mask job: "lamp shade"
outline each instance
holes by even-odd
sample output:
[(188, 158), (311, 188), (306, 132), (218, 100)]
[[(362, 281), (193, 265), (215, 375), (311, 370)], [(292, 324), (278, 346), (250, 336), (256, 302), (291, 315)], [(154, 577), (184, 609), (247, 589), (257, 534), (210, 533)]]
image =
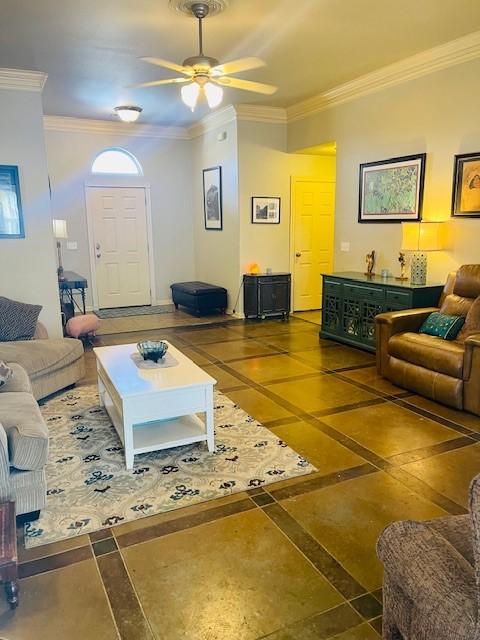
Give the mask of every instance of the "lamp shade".
[(68, 238), (67, 228), (67, 224), (66, 220), (53, 219), (53, 227), (54, 237), (57, 239), (64, 239)]
[(442, 223), (436, 222), (417, 222), (413, 223), (402, 223), (402, 242), (401, 251), (435, 251), (442, 250), (443, 246), (442, 235)]

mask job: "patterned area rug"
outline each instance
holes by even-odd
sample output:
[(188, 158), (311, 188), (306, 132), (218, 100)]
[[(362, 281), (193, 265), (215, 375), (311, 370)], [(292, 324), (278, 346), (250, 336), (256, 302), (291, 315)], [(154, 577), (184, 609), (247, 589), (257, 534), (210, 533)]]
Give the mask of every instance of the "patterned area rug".
[(315, 468), (221, 393), (215, 391), (215, 415), (216, 451), (209, 454), (205, 442), (136, 456), (134, 470), (125, 470), (122, 446), (107, 414), (99, 405), (96, 387), (92, 386), (64, 393), (47, 402), (41, 409), (50, 431), (50, 449), (47, 470), (47, 505), (38, 521), (25, 524), (25, 544), (27, 548), (46, 544), (140, 518), (228, 495), (288, 478), (313, 473)]
[(123, 307), (109, 309), (105, 309), (93, 311), (94, 314), (101, 319), (105, 319), (146, 315), (163, 314), (171, 312), (174, 308), (174, 304), (164, 304), (166, 305), (152, 306), (147, 306)]

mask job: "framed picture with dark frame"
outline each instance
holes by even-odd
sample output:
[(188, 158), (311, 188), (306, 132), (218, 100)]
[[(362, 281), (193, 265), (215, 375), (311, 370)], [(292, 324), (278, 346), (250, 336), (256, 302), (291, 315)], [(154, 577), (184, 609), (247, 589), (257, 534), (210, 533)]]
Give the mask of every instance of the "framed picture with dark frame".
[(452, 199), (452, 216), (457, 217), (476, 218), (480, 217), (480, 152), (467, 154), (455, 155), (454, 164), (453, 192)]
[(280, 224), (280, 219), (281, 197), (252, 197), (252, 201), (251, 222), (255, 224)]
[(381, 161), (360, 164), (358, 223), (396, 223), (421, 220), (422, 212), (426, 153), (394, 158)]
[(203, 188), (204, 210), (205, 230), (223, 230), (222, 193), (222, 169), (220, 165), (203, 170)]
[(10, 165), (0, 165), (0, 239), (13, 239), (25, 237), (22, 207), (21, 200), (18, 166)]

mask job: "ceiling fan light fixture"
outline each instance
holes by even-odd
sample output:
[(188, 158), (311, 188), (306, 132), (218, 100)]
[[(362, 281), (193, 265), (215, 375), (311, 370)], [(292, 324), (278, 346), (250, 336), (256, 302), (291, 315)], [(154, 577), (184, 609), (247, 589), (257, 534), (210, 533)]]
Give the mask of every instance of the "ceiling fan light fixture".
[(123, 122), (130, 123), (137, 121), (140, 115), (143, 110), (141, 107), (135, 106), (119, 106), (114, 108), (114, 111)]
[(183, 86), (181, 89), (181, 94), (182, 100), (191, 110), (193, 112), (197, 104), (200, 93), (200, 86), (197, 82), (193, 82)]
[(205, 93), (206, 98), (209, 108), (213, 109), (220, 105), (223, 99), (223, 89), (217, 85), (211, 82), (206, 82), (203, 88)]

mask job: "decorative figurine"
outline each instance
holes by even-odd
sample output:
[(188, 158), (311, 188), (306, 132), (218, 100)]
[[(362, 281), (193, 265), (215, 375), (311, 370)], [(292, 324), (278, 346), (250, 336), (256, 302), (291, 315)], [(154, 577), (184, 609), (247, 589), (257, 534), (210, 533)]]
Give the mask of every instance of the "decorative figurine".
[(405, 275), (406, 267), (406, 262), (405, 253), (403, 252), (399, 252), (398, 262), (400, 263), (400, 276), (395, 278), (396, 280), (403, 281), (407, 280), (409, 278)]
[(372, 250), (370, 254), (369, 252), (366, 256), (367, 272), (364, 274), (369, 277), (373, 277), (375, 274), (373, 271), (375, 263), (375, 250)]

